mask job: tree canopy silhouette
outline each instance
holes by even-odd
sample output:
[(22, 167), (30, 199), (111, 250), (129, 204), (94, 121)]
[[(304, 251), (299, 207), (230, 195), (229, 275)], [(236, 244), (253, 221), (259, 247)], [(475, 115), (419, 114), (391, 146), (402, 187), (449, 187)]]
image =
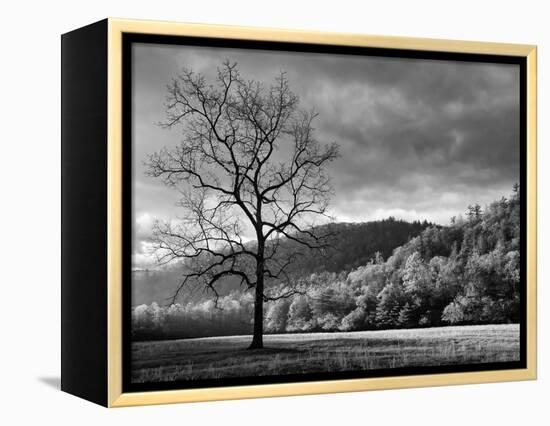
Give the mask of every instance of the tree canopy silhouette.
[[(291, 296), (300, 291), (295, 280), (289, 275), (289, 267), (299, 254), (299, 250), (278, 253), (281, 239), (293, 241), (296, 247), (308, 250), (326, 248), (327, 235), (314, 232), (312, 226), (322, 218), (330, 219), (327, 210), (332, 189), (325, 165), (339, 156), (336, 144), (321, 144), (315, 137), (313, 123), (317, 113), (300, 108), (298, 96), (291, 90), (285, 73), (280, 73), (269, 87), (258, 81), (242, 79), (235, 63), (224, 62), (218, 70), (214, 81), (209, 83), (204, 75), (185, 68), (169, 85), (166, 106), (166, 121), (160, 124), (169, 129), (180, 125), (183, 131), (183, 140), (174, 148), (164, 148), (150, 155), (146, 162), (147, 173), (179, 191), (182, 196), (178, 203), (184, 211), (181, 219), (155, 223), (153, 239), (160, 263), (186, 258), (184, 277), (172, 296), (173, 304), (183, 288), (191, 283), (203, 286), (218, 300), (217, 284), (226, 277), (237, 277), (246, 288), (254, 291), (253, 337), (250, 348), (263, 348), (263, 303)], [(266, 281), (285, 284), (268, 288)]]

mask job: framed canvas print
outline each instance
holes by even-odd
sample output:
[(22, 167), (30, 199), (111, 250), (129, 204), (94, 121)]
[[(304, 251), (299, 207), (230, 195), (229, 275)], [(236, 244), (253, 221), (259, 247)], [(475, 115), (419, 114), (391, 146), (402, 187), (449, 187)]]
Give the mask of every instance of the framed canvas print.
[(62, 389), (105, 406), (118, 406), (536, 379), (536, 50), (535, 46), (274, 30), (234, 27), (108, 19), (62, 35)]

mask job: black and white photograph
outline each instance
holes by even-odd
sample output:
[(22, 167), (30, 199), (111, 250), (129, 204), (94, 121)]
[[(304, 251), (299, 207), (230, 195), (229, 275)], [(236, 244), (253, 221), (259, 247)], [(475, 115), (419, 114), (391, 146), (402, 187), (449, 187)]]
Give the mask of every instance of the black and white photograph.
[(132, 386), (176, 384), (180, 389), (206, 383), (211, 386), (250, 380), (259, 383), (430, 372), (517, 368), (522, 362), (525, 283), (522, 192), (521, 66), (489, 57), (454, 59), (371, 51), (360, 54), (184, 44), (133, 42), (131, 46), (130, 130), (131, 136), (131, 262), (128, 282), (129, 376)]

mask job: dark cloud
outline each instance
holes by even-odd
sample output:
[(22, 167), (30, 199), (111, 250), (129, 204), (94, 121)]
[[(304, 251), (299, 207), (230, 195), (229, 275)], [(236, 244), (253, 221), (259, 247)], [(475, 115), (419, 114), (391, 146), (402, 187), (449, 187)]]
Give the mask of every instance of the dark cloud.
[(156, 45), (135, 45), (134, 50), (134, 208), (141, 221), (135, 240), (142, 241), (151, 218), (175, 216), (174, 194), (159, 183), (144, 176), (141, 163), (145, 155), (180, 140), (180, 134), (162, 129), (154, 124), (163, 119), (163, 103), (166, 85), (182, 67), (189, 67), (211, 79), (224, 59), (237, 62), (243, 77), (268, 83), (281, 71), (285, 71), (294, 91), (299, 95), (304, 108), (314, 108), (320, 113), (315, 125), (320, 141), (338, 142), (342, 156), (329, 166), (336, 192), (332, 205), (337, 219), (359, 221), (381, 218), (391, 214), (409, 219), (420, 218), (447, 224), (450, 217), (463, 211), (468, 204), (478, 202), (482, 205), (508, 193), (519, 178), (519, 67), (511, 65), (374, 57), (276, 52)]

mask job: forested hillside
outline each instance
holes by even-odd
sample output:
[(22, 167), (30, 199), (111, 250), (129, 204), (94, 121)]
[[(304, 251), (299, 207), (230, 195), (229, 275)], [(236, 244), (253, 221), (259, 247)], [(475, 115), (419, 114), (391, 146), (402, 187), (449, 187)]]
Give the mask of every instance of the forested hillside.
[[(302, 255), (294, 258), (291, 267), (292, 274), (298, 276), (306, 276), (313, 273), (350, 271), (359, 266), (365, 264), (379, 252), (384, 258), (389, 257), (395, 248), (405, 243), (432, 224), (425, 222), (409, 222), (391, 218), (363, 223), (338, 223), (312, 228), (313, 233), (326, 235), (328, 248), (322, 252), (315, 250), (309, 250), (302, 246), (297, 247), (295, 242), (282, 239), (278, 252), (283, 257), (292, 251), (300, 251)], [(181, 280), (182, 270), (185, 266), (180, 264), (158, 270), (141, 270), (133, 272), (133, 305), (149, 304), (155, 302), (162, 304), (173, 294), (174, 289)], [(239, 280), (229, 277), (218, 283), (217, 288), (218, 293), (223, 296), (240, 289)], [(190, 288), (187, 292), (183, 293), (181, 303), (200, 302), (206, 297), (202, 290), (194, 291)]]
[[(391, 255), (394, 249), (404, 244), (432, 224), (426, 221), (421, 222), (417, 221), (409, 222), (391, 217), (387, 219), (362, 223), (336, 223), (315, 228), (316, 232), (321, 234), (326, 233), (330, 235), (328, 242), (329, 248), (322, 254), (316, 251), (311, 252), (296, 261), (295, 268), (305, 274), (320, 272), (334, 272), (349, 271), (368, 262), (378, 254), (385, 258)], [(285, 244), (293, 244), (290, 240)]]
[[(411, 224), (393, 219), (358, 225), (340, 224), (340, 235), (346, 234), (349, 238), (338, 240), (330, 260), (317, 262), (312, 258), (302, 264), (305, 275), (301, 293), (288, 298), (266, 303), (265, 330), (269, 333), (359, 330), (424, 327), (457, 324), (511, 323), (519, 321), (520, 309), (520, 218), (519, 189), (516, 185), (510, 199), (503, 198), (482, 209), (479, 205), (469, 206), (465, 216), (451, 219), (451, 225), (446, 227), (419, 223)], [(136, 339), (180, 338), (219, 335), (246, 334), (251, 332), (252, 297), (250, 293), (234, 290), (220, 298), (217, 309), (211, 299), (162, 307), (154, 303), (133, 308), (133, 332)], [(388, 246), (403, 237), (400, 247), (391, 250)], [(388, 243), (373, 252), (376, 240)]]

